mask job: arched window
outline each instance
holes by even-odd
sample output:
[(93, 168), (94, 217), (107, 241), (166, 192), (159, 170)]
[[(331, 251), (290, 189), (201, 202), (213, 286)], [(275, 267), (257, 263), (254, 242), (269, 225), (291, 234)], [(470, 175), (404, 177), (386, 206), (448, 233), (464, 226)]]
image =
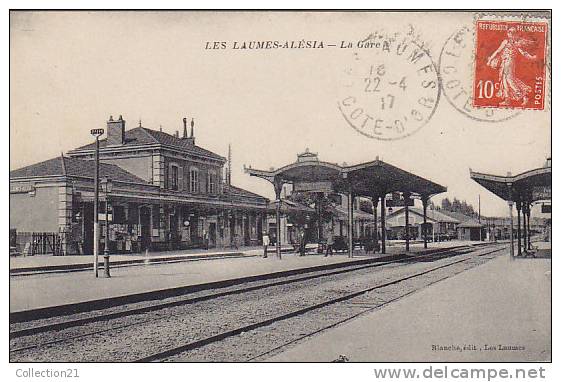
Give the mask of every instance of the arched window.
[(195, 167), (191, 167), (189, 172), (190, 176), (190, 192), (193, 193), (198, 193), (199, 191), (199, 172), (198, 168)]

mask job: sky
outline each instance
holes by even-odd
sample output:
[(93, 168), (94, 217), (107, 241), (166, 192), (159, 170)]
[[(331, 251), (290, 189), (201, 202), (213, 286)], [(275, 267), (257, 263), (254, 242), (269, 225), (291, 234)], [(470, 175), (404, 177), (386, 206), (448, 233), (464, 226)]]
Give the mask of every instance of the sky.
[[(123, 115), (129, 129), (138, 126), (140, 119), (144, 127), (171, 133), (182, 129), (182, 117), (195, 118), (196, 144), (226, 157), (229, 143), (232, 148), (232, 181), (236, 185), (269, 197), (274, 196), (271, 184), (244, 174), (243, 165), (264, 169), (283, 166), (296, 160), (296, 155), (308, 148), (324, 161), (353, 164), (379, 159), (448, 187), (448, 193), (433, 197), (437, 203), (444, 197), (461, 199), (476, 206), (480, 195), (482, 215), (507, 216), (508, 204), (469, 179), (469, 169), (498, 175), (515, 174), (542, 166), (551, 153), (551, 124), (549, 100), (544, 111), (521, 111), (505, 122), (482, 122), (469, 118), (454, 108), (443, 93), (431, 119), (415, 133), (402, 139), (382, 141), (359, 134), (343, 117), (336, 104), (344, 92), (344, 71), (355, 64), (357, 49), (290, 49), (234, 50), (232, 44), (253, 41), (321, 41), (338, 45), (342, 41), (358, 41), (377, 31), (404, 33), (413, 30), (426, 45), (436, 66), (447, 39), (461, 27), (473, 25), (474, 16), (469, 13), (306, 13), (274, 12), (248, 13), (184, 12), (11, 12), (10, 24), (10, 170), (52, 158), (74, 148), (91, 142), (90, 129), (104, 127), (110, 115)], [(472, 79), (470, 58), (475, 52), (467, 47), (463, 78), (468, 87)], [(215, 42), (226, 42), (227, 49), (204, 49)], [(394, 72), (399, 72), (404, 66), (395, 61)]]

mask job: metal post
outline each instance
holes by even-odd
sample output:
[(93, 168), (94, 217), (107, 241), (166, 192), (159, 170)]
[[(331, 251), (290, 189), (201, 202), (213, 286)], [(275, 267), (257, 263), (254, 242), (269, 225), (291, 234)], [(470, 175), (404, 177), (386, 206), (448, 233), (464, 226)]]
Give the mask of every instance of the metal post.
[(348, 230), (349, 252), (349, 258), (353, 258), (353, 201), (354, 197), (351, 191), (348, 194)]
[(95, 152), (95, 163), (94, 186), (94, 241), (93, 245), (94, 257), (94, 272), (96, 279), (98, 276), (98, 264), (99, 242), (99, 218), (98, 214), (99, 194), (99, 135), (96, 135)]
[(514, 241), (513, 234), (514, 236), (513, 217), (513, 203), (512, 201), (508, 201), (509, 210), (510, 222), (510, 256), (512, 260), (514, 257)]
[(481, 202), (480, 195), (478, 195), (478, 223), (481, 223)]
[(385, 213), (385, 196), (384, 194), (381, 198), (380, 196), (381, 204), (381, 232), (382, 250), (381, 254), (386, 254), (386, 234)]
[(527, 253), (528, 247), (527, 234), (527, 230), (526, 219), (527, 215), (526, 202), (523, 202), (522, 205), (522, 209), (523, 227), (524, 245), (524, 249)]
[(528, 220), (528, 250), (532, 245), (530, 239), (532, 236), (532, 227), (530, 223), (530, 212), (531, 208), (529, 201), (528, 204), (526, 206), (526, 216)]
[(104, 259), (104, 277), (108, 278), (112, 276), (110, 276), (109, 263), (109, 222), (108, 217), (109, 201), (108, 192), (106, 189), (105, 211), (105, 234)]
[(276, 200), (275, 198), (276, 210), (276, 253), (279, 260), (281, 259), (281, 236), (280, 219), (281, 197), (282, 183), (278, 181), (275, 181), (274, 185)]
[(423, 210), (423, 229), (422, 229), (424, 245), (424, 249), (427, 249), (427, 212), (428, 198), (424, 197), (422, 198)]
[(520, 202), (518, 201), (516, 202), (517, 214), (517, 244), (518, 246), (517, 251), (517, 255), (520, 256), (521, 256), (521, 229), (520, 225), (521, 221), (520, 220), (521, 216), (520, 215), (521, 209)]
[(409, 235), (409, 208), (408, 206), (410, 193), (404, 193), (405, 213), (405, 238), (406, 242), (405, 251), (409, 252), (410, 248)]
[(323, 193), (318, 193), (316, 198), (317, 208), (317, 213), (318, 217), (317, 224), (317, 228), (318, 246), (318, 250), (321, 241), (322, 235), (322, 212), (321, 207)]
[(375, 254), (376, 250), (378, 244), (378, 240), (377, 221), (377, 213), (378, 197), (376, 197), (372, 199), (373, 206), (374, 222), (374, 237), (373, 235), (374, 243), (374, 252)]

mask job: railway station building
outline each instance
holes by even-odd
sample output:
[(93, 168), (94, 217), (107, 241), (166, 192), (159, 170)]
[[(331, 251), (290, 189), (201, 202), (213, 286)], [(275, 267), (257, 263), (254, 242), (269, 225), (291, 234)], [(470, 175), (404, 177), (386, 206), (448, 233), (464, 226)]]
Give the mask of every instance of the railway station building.
[[(268, 199), (231, 184), (226, 158), (196, 145), (193, 120), (189, 123), (183, 118), (183, 135), (167, 133), (139, 126), (129, 130), (125, 130), (125, 120), (121, 117), (115, 119), (111, 117), (107, 122), (106, 138), (100, 140), (100, 180), (111, 185), (109, 192), (100, 191), (99, 216), (101, 227), (101, 244), (103, 249), (105, 230), (105, 209), (108, 204), (109, 237), (111, 253), (165, 250), (205, 247), (227, 247), (260, 244), (268, 213), (272, 213)], [(56, 254), (91, 254), (93, 250), (95, 143), (71, 150), (66, 154), (10, 172), (10, 228), (20, 240), (36, 245), (31, 238), (43, 237)]]

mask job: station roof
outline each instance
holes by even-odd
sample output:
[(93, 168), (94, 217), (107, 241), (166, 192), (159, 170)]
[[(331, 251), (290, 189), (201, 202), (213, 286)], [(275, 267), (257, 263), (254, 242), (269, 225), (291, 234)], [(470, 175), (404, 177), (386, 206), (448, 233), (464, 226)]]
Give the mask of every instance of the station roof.
[(266, 179), (272, 182), (290, 183), (329, 182), (334, 193), (347, 193), (350, 189), (356, 195), (378, 197), (394, 191), (408, 192), (422, 196), (429, 196), (447, 191), (445, 187), (382, 161), (377, 158), (373, 161), (351, 166), (319, 161), (316, 154), (307, 151), (299, 155), (296, 162), (277, 169), (261, 170), (251, 168), (245, 168), (246, 173)]
[[(316, 210), (303, 204), (292, 201), (287, 199), (282, 199), (280, 209), (282, 213), (298, 212), (307, 213), (311, 214), (316, 212)], [(267, 208), (272, 211), (276, 210), (276, 205), (275, 201), (269, 201)]]
[[(136, 147), (136, 146), (157, 145), (170, 148), (184, 152), (189, 154), (201, 156), (213, 159), (218, 161), (225, 162), (225, 158), (201, 147), (190, 143), (186, 140), (164, 132), (150, 129), (143, 127), (137, 127), (130, 130), (125, 131), (125, 141), (123, 145), (111, 147), (112, 149)], [(95, 150), (95, 142), (69, 151), (69, 155), (77, 154), (81, 154), (85, 151), (87, 152)], [(106, 139), (100, 139), (99, 143), (101, 149), (106, 148)]]
[(527, 201), (531, 202), (539, 200), (551, 199), (551, 187), (552, 183), (551, 166), (551, 162), (549, 158), (544, 167), (527, 171), (517, 175), (513, 175), (501, 176), (475, 172), (470, 169), (470, 177), (482, 186), (504, 200), (519, 201)]
[(465, 221), (467, 222), (460, 223), (458, 226), (458, 228), (482, 228), (483, 226), (482, 224), (477, 222), (478, 221)]
[[(86, 160), (75, 158), (67, 157), (61, 156), (54, 158), (15, 170), (10, 171), (10, 180), (23, 179), (39, 177), (65, 176), (87, 178), (92, 178), (95, 171), (95, 162), (92, 160)], [(151, 185), (144, 180), (114, 164), (100, 162), (99, 172), (100, 178), (107, 177), (114, 181), (147, 185)]]
[[(457, 224), (461, 222), (461, 221), (453, 217), (436, 210), (427, 209), (427, 219), (431, 220), (435, 222), (449, 223), (453, 223)], [(388, 220), (396, 216), (404, 214), (405, 210), (405, 207), (400, 207), (396, 210), (395, 210), (386, 217)], [(421, 208), (413, 207), (409, 207), (409, 212), (417, 215), (423, 218), (423, 211)]]
[[(374, 221), (375, 219), (374, 215), (360, 210), (353, 210), (353, 219), (356, 221)], [(334, 211), (335, 215), (337, 218), (347, 220), (348, 218), (348, 209), (341, 206), (335, 206)]]

